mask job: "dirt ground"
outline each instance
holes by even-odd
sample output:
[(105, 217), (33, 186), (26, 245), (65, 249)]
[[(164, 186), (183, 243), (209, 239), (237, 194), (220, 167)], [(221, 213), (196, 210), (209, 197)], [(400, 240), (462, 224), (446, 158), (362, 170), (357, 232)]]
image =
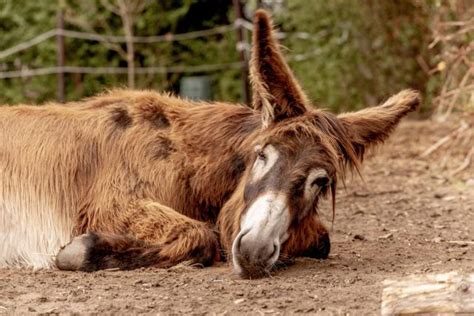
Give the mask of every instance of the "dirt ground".
[[(474, 166), (470, 167), (453, 179), (448, 179), (440, 166), (445, 151), (441, 150), (428, 158), (420, 159), (419, 154), (457, 125), (448, 123), (443, 126), (429, 121), (406, 121), (400, 127), (390, 141), (365, 162), (364, 172), (365, 184), (357, 178), (348, 180), (346, 189), (339, 189), (336, 218), (332, 236), (332, 251), (328, 260), (298, 259), (295, 264), (269, 278), (257, 280), (242, 280), (232, 276), (230, 268), (225, 265), (202, 269), (179, 267), (167, 270), (145, 269), (130, 272), (108, 271), (89, 273), (0, 269), (0, 313), (102, 313), (195, 314), (285, 314), (304, 313), (330, 315), (345, 315), (380, 314), (383, 279), (400, 277), (410, 274), (438, 273), (451, 271), (474, 272)], [(469, 144), (464, 148), (457, 148), (449, 166), (459, 165)], [(323, 208), (325, 220), (330, 221), (330, 211), (327, 203)], [(452, 241), (471, 241), (466, 243)]]

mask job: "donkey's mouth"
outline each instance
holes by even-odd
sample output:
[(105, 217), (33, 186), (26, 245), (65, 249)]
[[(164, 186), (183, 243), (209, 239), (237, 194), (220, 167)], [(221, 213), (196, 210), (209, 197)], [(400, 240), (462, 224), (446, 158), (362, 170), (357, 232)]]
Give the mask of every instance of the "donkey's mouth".
[[(246, 263), (242, 262), (239, 271), (234, 271), (237, 272), (238, 276), (244, 279), (256, 279), (263, 278), (271, 276), (271, 272), (273, 268), (273, 266), (269, 266), (265, 267), (258, 264), (254, 264), (246, 262)], [(235, 268), (234, 266), (234, 270), (236, 270)]]
[(240, 257), (237, 258), (239, 263), (237, 267), (234, 264), (234, 273), (238, 275), (240, 278), (247, 279), (258, 279), (262, 278), (269, 277), (274, 273), (279, 271), (284, 270), (294, 263), (294, 258), (281, 254), (279, 258), (272, 264), (267, 266), (256, 263), (251, 263)]

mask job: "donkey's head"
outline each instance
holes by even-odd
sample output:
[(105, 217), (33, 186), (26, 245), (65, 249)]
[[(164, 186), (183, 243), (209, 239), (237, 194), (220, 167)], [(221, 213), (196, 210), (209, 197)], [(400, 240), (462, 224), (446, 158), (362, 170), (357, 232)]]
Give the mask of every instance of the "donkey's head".
[[(261, 10), (256, 13), (254, 24), (252, 59), (250, 65), (250, 77), (253, 89), (253, 105), (262, 122), (262, 128), (257, 136), (252, 139), (251, 149), (253, 153), (236, 191), (223, 209), (224, 217), (222, 223), (229, 236), (222, 239), (231, 252), (235, 270), (243, 276), (256, 276), (268, 273), (280, 256), (298, 255), (298, 243), (315, 236), (305, 236), (300, 234), (318, 234), (304, 229), (316, 213), (319, 199), (330, 192), (334, 201), (337, 177), (342, 177), (346, 166), (358, 170), (365, 150), (376, 143), (384, 141), (402, 117), (416, 108), (419, 102), (419, 95), (412, 91), (402, 91), (380, 106), (337, 116), (313, 108), (285, 62), (273, 33), (271, 22), (267, 14)], [(238, 214), (233, 217), (226, 213)]]

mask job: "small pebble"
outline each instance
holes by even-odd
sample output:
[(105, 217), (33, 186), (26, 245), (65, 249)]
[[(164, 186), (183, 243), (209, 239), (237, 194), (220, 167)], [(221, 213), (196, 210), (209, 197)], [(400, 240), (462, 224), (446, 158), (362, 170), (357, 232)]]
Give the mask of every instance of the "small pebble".
[(355, 234), (353, 237), (353, 240), (365, 240), (365, 237), (363, 235), (359, 234)]

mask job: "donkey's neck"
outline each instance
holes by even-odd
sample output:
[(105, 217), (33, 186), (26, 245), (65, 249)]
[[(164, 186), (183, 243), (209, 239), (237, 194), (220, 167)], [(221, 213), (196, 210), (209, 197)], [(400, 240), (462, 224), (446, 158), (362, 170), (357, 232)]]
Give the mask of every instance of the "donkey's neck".
[(251, 145), (260, 130), (261, 122), (259, 117), (249, 108), (242, 106), (217, 103), (189, 108), (181, 118), (175, 120), (176, 126), (180, 131), (183, 149), (187, 157), (189, 157), (188, 166), (193, 171), (189, 179), (189, 185), (193, 193), (194, 204), (201, 208), (208, 209), (198, 211), (204, 220), (214, 221), (223, 205), (235, 189), (243, 173), (248, 165), (252, 150)]
[(175, 120), (176, 125), (182, 134), (186, 151), (191, 151), (196, 154), (208, 156), (213, 155), (217, 152), (239, 151), (241, 146), (245, 146), (247, 141), (252, 141), (261, 126), (261, 119), (253, 110), (245, 106), (222, 103), (215, 103), (191, 107)]

